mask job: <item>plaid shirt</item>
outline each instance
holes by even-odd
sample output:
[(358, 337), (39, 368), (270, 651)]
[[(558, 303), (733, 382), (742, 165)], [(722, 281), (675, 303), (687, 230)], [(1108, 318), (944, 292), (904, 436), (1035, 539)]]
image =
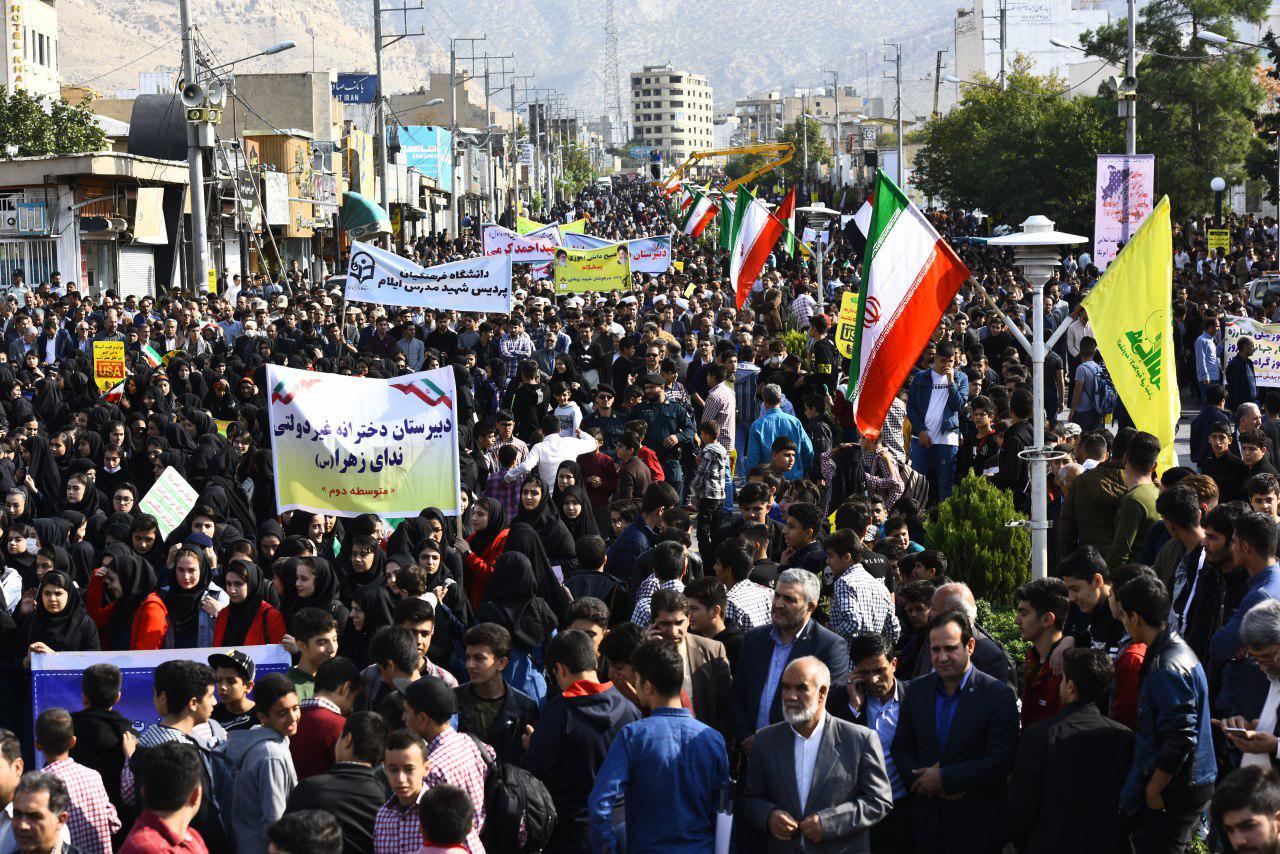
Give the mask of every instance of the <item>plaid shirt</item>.
[(728, 591), (725, 618), (726, 623), (737, 627), (745, 632), (753, 628), (770, 624), (773, 590), (748, 579), (737, 583)]
[(472, 854), (482, 854), (485, 850), (479, 836), (484, 829), (485, 813), (485, 782), (488, 771), (488, 763), (496, 758), (492, 748), (450, 728), (446, 728), (428, 746), (427, 764), (429, 769), (424, 779), (424, 789), (441, 784), (449, 784), (464, 789), (470, 797), (475, 810), (473, 826), (465, 841)]
[(905, 464), (907, 459), (904, 447), (904, 427), (906, 420), (906, 408), (902, 400), (895, 397), (886, 413), (880, 436), (881, 445), (889, 450), (899, 465)]
[(514, 519), (519, 510), (519, 499), (522, 482), (518, 480), (507, 480), (506, 475), (509, 469), (497, 469), (490, 474), (486, 481), (484, 494), (497, 500), (506, 513), (508, 519)]
[(668, 581), (659, 582), (655, 575), (651, 573), (639, 585), (636, 596), (636, 604), (630, 621), (642, 627), (650, 626), (651, 619), (651, 598), (656, 591), (661, 589), (674, 590), (683, 592), (685, 586), (679, 578)]
[(520, 361), (531, 358), (535, 348), (532, 340), (527, 333), (523, 333), (518, 337), (514, 337), (508, 334), (503, 335), (499, 343), (499, 354), (506, 364), (508, 380), (515, 376)]
[(373, 828), (373, 842), (374, 854), (413, 854), (421, 848), (423, 842), (417, 802), (426, 790), (424, 786), (414, 803), (407, 807), (402, 806), (396, 797), (392, 796), (376, 813)]
[(718, 442), (712, 442), (702, 448), (699, 455), (698, 466), (690, 485), (690, 496), (698, 498), (723, 502), (725, 498), (725, 474), (728, 464), (728, 451)]
[(733, 450), (735, 446), (736, 399), (732, 387), (726, 383), (722, 383), (706, 394), (702, 420), (715, 422), (720, 428), (718, 442), (728, 450)]
[(59, 779), (65, 784), (71, 799), (71, 807), (67, 823), (73, 845), (86, 854), (113, 854), (111, 838), (122, 826), (115, 807), (109, 800), (100, 773), (81, 765), (68, 757), (47, 765), (43, 770)]
[(876, 633), (882, 635), (891, 646), (896, 644), (899, 633), (899, 628), (892, 597), (884, 583), (870, 575), (860, 564), (855, 564), (835, 581), (831, 602), (831, 630), (842, 636), (848, 641), (860, 634)]
[[(361, 671), (361, 692), (357, 704), (357, 711), (376, 711), (384, 698), (395, 690), (384, 682), (378, 672), (376, 664), (371, 664)], [(419, 673), (423, 676), (433, 676), (442, 680), (451, 688), (459, 687), (457, 681), (452, 674), (427, 660)]]
[[(210, 749), (227, 739), (226, 730), (215, 721), (211, 720), (193, 727), (191, 737), (177, 729), (158, 723), (150, 724), (138, 738), (138, 748), (151, 748), (163, 743), (175, 741), (193, 744), (197, 741)], [(130, 763), (126, 762), (122, 767), (121, 778), (121, 796), (125, 803), (135, 803), (135, 780)]]

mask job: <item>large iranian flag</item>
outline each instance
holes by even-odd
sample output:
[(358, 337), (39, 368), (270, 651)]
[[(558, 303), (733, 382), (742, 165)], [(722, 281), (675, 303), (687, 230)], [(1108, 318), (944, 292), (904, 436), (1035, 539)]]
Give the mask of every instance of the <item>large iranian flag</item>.
[(739, 188), (736, 215), (736, 232), (730, 259), (730, 276), (736, 295), (736, 307), (741, 308), (758, 276), (784, 229), (783, 223), (769, 212), (762, 201), (753, 197), (744, 189)]
[(886, 414), (896, 394), (944, 313), (970, 272), (924, 216), (882, 170), (877, 172), (874, 193), (874, 204), (868, 233), (847, 395), (852, 402), (859, 433), (873, 440), (879, 435)]
[(696, 238), (713, 220), (718, 212), (718, 208), (706, 194), (694, 190), (694, 200), (685, 213), (681, 226), (684, 234)]

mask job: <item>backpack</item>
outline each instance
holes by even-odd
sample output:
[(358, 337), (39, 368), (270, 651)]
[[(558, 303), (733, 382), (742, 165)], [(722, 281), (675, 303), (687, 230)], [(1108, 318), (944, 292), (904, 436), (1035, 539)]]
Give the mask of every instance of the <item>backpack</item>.
[[(552, 796), (542, 781), (526, 770), (511, 764), (491, 761), (487, 752), (481, 750), (488, 769), (485, 784), (485, 821), (481, 839), (487, 851), (516, 852), (531, 854), (542, 851), (549, 843), (558, 817)], [(526, 834), (523, 847), (519, 841), (522, 828)]]
[(1094, 411), (1103, 416), (1113, 414), (1118, 406), (1120, 401), (1118, 393), (1106, 367), (1102, 365), (1096, 375), (1091, 400)]

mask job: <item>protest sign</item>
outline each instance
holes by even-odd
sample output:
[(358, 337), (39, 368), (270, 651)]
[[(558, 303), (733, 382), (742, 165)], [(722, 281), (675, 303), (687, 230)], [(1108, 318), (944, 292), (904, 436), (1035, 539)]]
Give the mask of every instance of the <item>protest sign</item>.
[(155, 517), (159, 526), (162, 538), (167, 538), (172, 531), (182, 523), (195, 505), (199, 497), (197, 492), (182, 476), (176, 469), (171, 466), (165, 469), (152, 487), (139, 503), (139, 509)]
[(1224, 329), (1225, 358), (1228, 362), (1237, 354), (1240, 338), (1249, 337), (1254, 341), (1256, 349), (1250, 358), (1254, 367), (1256, 384), (1260, 387), (1280, 387), (1280, 323), (1261, 323), (1247, 318), (1228, 315)]
[(1216, 252), (1216, 250), (1221, 249), (1225, 252), (1230, 252), (1231, 247), (1230, 232), (1228, 229), (1207, 229), (1207, 248), (1210, 253)]
[[(212, 654), (231, 652), (231, 646), (199, 649), (169, 649), (150, 651), (110, 651), (37, 653), (31, 656), (31, 710), (33, 722), (43, 711), (53, 708), (82, 709), (81, 676), (84, 670), (95, 664), (111, 664), (122, 672), (121, 699), (113, 708), (131, 722), (134, 734), (139, 735), (148, 725), (160, 721), (154, 705), (154, 669), (163, 662), (182, 659), (204, 661)], [(291, 665), (290, 655), (281, 645), (270, 645), (234, 647), (255, 661), (255, 679), (269, 673), (284, 673)]]
[(557, 252), (553, 265), (556, 294), (611, 291), (630, 287), (630, 252), (623, 243), (590, 250), (574, 250), (562, 249)]
[(1095, 197), (1094, 265), (1103, 271), (1115, 259), (1120, 247), (1135, 235), (1140, 225), (1154, 207), (1155, 155), (1098, 155)]
[(545, 263), (552, 260), (557, 249), (564, 245), (558, 225), (552, 224), (524, 235), (519, 234), (496, 224), (485, 224), (482, 228), (482, 247), (484, 256), (508, 255), (513, 262), (538, 262)]
[(385, 517), (417, 516), (423, 508), (432, 507), (451, 517), (459, 512), (459, 468), (455, 405), (456, 391), (452, 366), (388, 379), (375, 379), (313, 372), (268, 365), (269, 411), (277, 502), (280, 510), (297, 509), (349, 517), (371, 512)]
[(95, 382), (101, 392), (105, 392), (124, 380), (126, 375), (125, 346), (124, 341), (94, 341), (93, 346), (93, 361)]
[(854, 344), (858, 309), (858, 294), (853, 291), (847, 291), (843, 294), (837, 322), (834, 343), (839, 354), (845, 358), (851, 358)]
[(495, 313), (509, 313), (511, 308), (511, 256), (497, 256), (466, 259), (427, 268), (379, 247), (357, 241), (352, 244), (345, 286), (346, 300), (387, 305)]
[[(633, 239), (626, 242), (630, 253), (630, 273), (665, 274), (671, 265), (671, 235), (658, 236)], [(581, 250), (599, 249), (616, 244), (603, 238), (591, 235), (566, 233), (562, 237), (565, 248)]]

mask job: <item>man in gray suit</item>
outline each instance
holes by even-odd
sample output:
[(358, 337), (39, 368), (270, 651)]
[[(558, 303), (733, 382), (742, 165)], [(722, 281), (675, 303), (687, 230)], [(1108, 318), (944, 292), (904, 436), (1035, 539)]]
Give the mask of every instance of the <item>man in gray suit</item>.
[(894, 802), (879, 738), (867, 728), (837, 718), (824, 712), (831, 679), (826, 664), (812, 655), (793, 660), (784, 671), (780, 685), (784, 720), (758, 731), (751, 751), (739, 813), (750, 828), (768, 834), (770, 854), (806, 851), (819, 843), (826, 854), (861, 854), (870, 850), (869, 829), (886, 815)]

